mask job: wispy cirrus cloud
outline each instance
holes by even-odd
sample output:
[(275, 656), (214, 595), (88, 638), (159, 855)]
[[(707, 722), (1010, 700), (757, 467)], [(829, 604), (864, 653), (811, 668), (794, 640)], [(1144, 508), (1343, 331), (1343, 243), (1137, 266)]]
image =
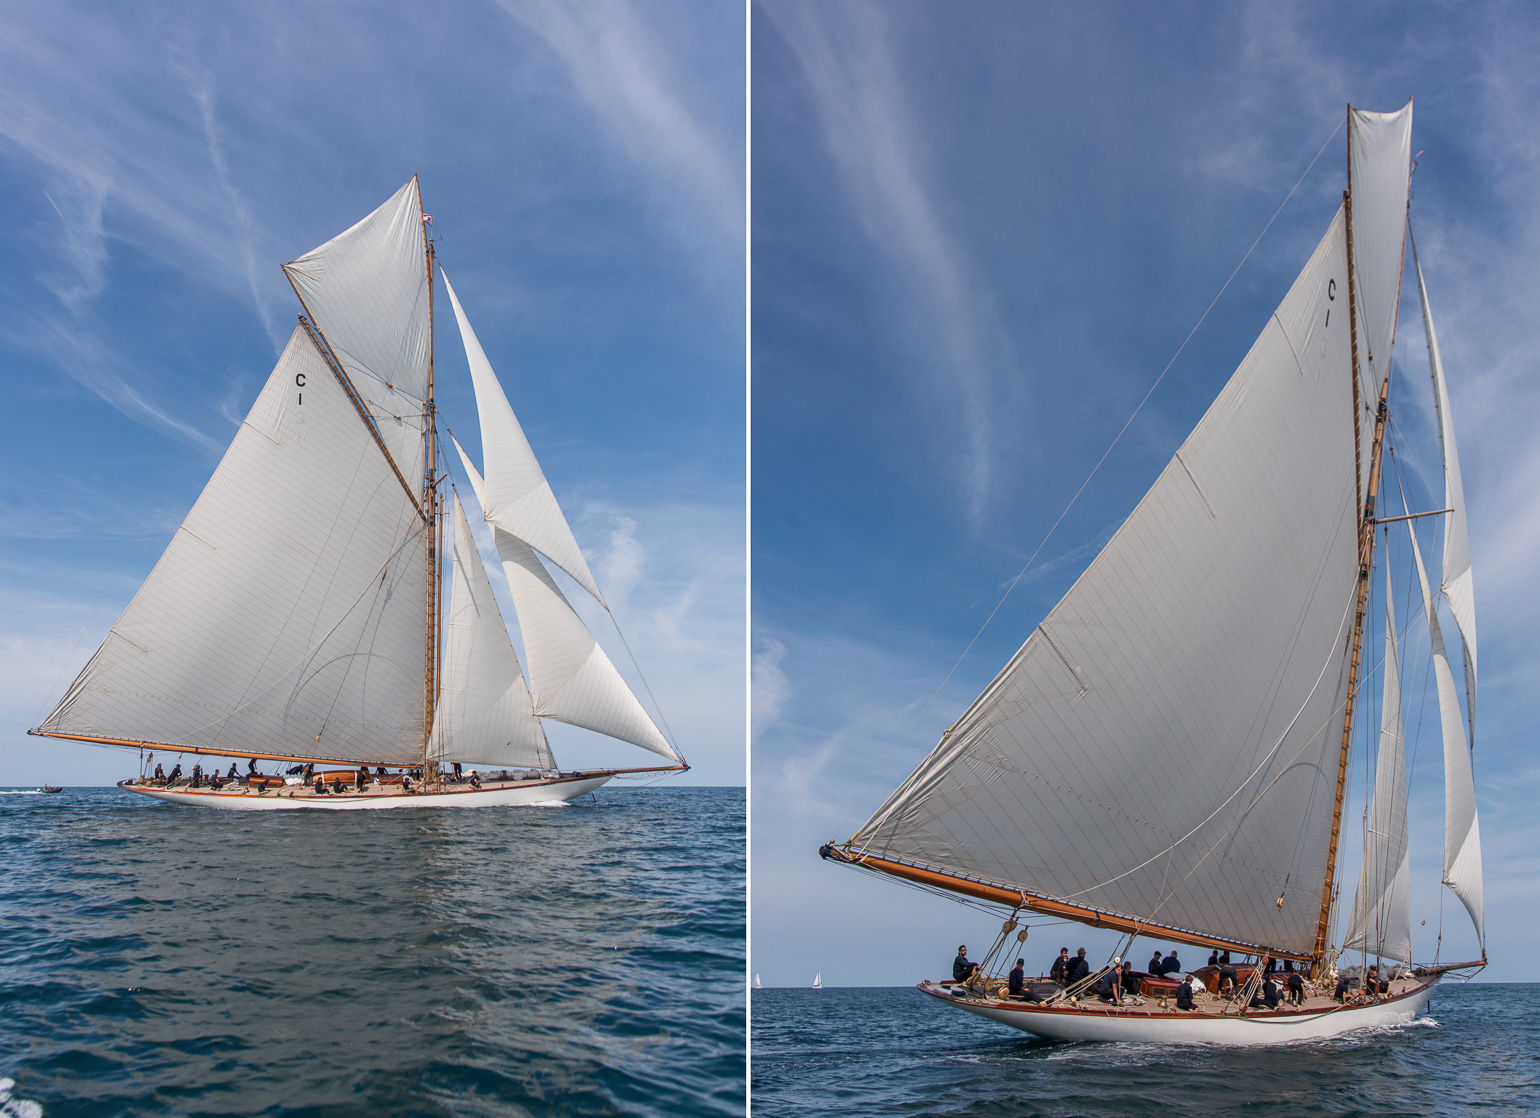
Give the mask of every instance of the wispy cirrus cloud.
[[(673, 220), (706, 250), (715, 265), (741, 273), (745, 218), (743, 165), (730, 157), (743, 149), (691, 108), (701, 102), (683, 95), (686, 78), (678, 56), (662, 49), (651, 26), (639, 18), (637, 6), (624, 0), (603, 0), (578, 6), (550, 0), (498, 0), (503, 11), (539, 36), (561, 61), (576, 93), (592, 112), (609, 141), (650, 175)], [(689, 34), (688, 19), (677, 30)]]
[(836, 6), (808, 3), (769, 4), (762, 10), (799, 61), (829, 156), (838, 169), (850, 219), (864, 231), (875, 253), (883, 259), (896, 328), (917, 357), (911, 370), (913, 388), (944, 422), (942, 468), (954, 474), (970, 526), (979, 528), (992, 485), (997, 438), (989, 404), (997, 372), (1011, 366), (1009, 338), (992, 309), (993, 297), (977, 274), (964, 242), (949, 228), (931, 179), (935, 137), (914, 116), (910, 84), (904, 81), (890, 41), (883, 6), (856, 2)]

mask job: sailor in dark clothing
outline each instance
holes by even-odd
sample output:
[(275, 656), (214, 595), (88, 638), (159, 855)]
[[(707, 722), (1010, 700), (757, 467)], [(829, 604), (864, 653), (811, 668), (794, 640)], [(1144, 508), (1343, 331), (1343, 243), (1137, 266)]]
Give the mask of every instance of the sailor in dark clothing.
[(1008, 975), (1008, 992), (1011, 997), (1018, 997), (1022, 995), (1024, 988), (1024, 959), (1018, 958), (1015, 965)]
[(1188, 1012), (1194, 1008), (1194, 992), (1191, 983), (1191, 975), (1187, 975), (1177, 989), (1176, 994), (1176, 1009)]
[(1147, 967), (1148, 974), (1157, 975), (1161, 973), (1161, 965), (1162, 961), (1160, 951), (1156, 948)]
[(203, 781), (203, 775), (201, 763), (195, 763), (192, 770), (192, 780), (191, 787), (196, 788), (201, 788)]
[(165, 779), (162, 765), (157, 762), (152, 780), (159, 782)]
[(1121, 984), (1123, 991), (1128, 994), (1135, 995), (1140, 994), (1140, 979), (1137, 973), (1133, 970), (1131, 962), (1125, 962), (1123, 966)]
[(452, 766), (453, 780), (454, 783), (460, 783), (462, 778), (462, 766), (460, 762), (453, 762)]
[(1289, 972), (1286, 977), (1290, 1003), (1296, 1005), (1303, 1005), (1305, 999), (1303, 976), (1296, 972)]
[(1340, 975), (1333, 994), (1333, 998), (1339, 1002), (1345, 1001), (1348, 993), (1351, 989), (1357, 985), (1357, 980), (1345, 974)]
[(1160, 964), (1158, 973), (1162, 975), (1182, 972), (1182, 968), (1175, 950), (1165, 957)]
[(1208, 961), (1208, 966), (1219, 966), (1219, 952), (1217, 950), (1212, 951)]
[(1238, 972), (1236, 968), (1225, 963), (1221, 963), (1219, 967), (1219, 973), (1216, 985), (1216, 992), (1221, 994), (1226, 991), (1227, 986), (1232, 993), (1238, 991)]
[(1086, 949), (1079, 948), (1076, 956), (1070, 959), (1066, 968), (1066, 985), (1072, 984), (1086, 977), (1090, 972), (1090, 967), (1085, 957)]
[(953, 961), (953, 981), (959, 983), (964, 982), (976, 972), (979, 965), (967, 959), (966, 954), (967, 950), (965, 945), (960, 945), (956, 956)]
[(1226, 950), (1221, 955), (1219, 959), (1219, 966), (1227, 966), (1231, 964), (1230, 954), (1228, 950)]
[(1121, 977), (1124, 965), (1120, 960), (1114, 960), (1114, 964), (1102, 975), (1097, 987), (1098, 996), (1104, 1001), (1114, 1004), (1121, 1005)]
[(168, 785), (173, 784), (181, 777), (182, 770), (179, 762), (173, 768), (167, 780)]
[(1283, 1000), (1283, 990), (1281, 985), (1275, 977), (1269, 974), (1262, 984), (1262, 996), (1268, 1009), (1277, 1009)]
[(327, 790), (322, 776), (318, 774), (314, 778), (313, 789), (315, 794), (326, 794)]
[(256, 774), (256, 763), (255, 758), (249, 758), (247, 772), (248, 777)]
[(1054, 961), (1049, 973), (1050, 978), (1061, 985), (1066, 984), (1067, 970), (1070, 960), (1067, 948), (1061, 948), (1059, 955)]

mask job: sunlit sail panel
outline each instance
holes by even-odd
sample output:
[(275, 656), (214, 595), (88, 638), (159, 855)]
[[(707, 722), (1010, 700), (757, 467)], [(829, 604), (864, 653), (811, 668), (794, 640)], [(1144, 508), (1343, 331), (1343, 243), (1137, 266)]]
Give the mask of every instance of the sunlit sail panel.
[(1213, 406), (1112, 541), (926, 760), (851, 841), (859, 848), (1113, 912), (1297, 952), (1311, 950), (1326, 867), (1358, 556), (1344, 217), (1340, 211), (1305, 269)]
[(1396, 624), (1389, 566), (1384, 567), (1385, 629), (1381, 725), (1373, 791), (1373, 804), (1368, 818), (1364, 857), (1346, 947), (1377, 957), (1399, 961), (1410, 961), (1410, 866), (1407, 815), (1407, 783)]
[(285, 265), (284, 270), (310, 315), (349, 375), (405, 479), (415, 485), (423, 478), (425, 415), (431, 334), (425, 235), (417, 181), (414, 177), (374, 212), (343, 233)]
[(534, 715), (533, 704), (458, 496), (454, 496), (453, 574), (450, 607), (447, 615), (442, 684), (429, 747), (429, 759), (544, 769), (556, 767), (541, 724)]
[[(1392, 356), (1400, 294), (1409, 183), (1412, 106), (1411, 102), (1393, 114), (1349, 109), (1349, 181), (1352, 199), (1356, 295), (1359, 325), (1360, 423), (1363, 430), (1362, 446), (1367, 449), (1374, 424), (1374, 408)], [(1363, 462), (1361, 483), (1367, 485), (1368, 462)]]
[(1445, 484), (1445, 507), (1450, 509), (1446, 519), (1441, 587), (1461, 637), (1467, 701), (1467, 721), (1470, 744), (1474, 746), (1477, 686), (1477, 645), (1472, 574), (1463, 482), (1446, 382), (1425, 285), (1413, 242), (1414, 258), (1438, 418)]
[(424, 731), (424, 524), (341, 387), (302, 329), (297, 329), (212, 478), (150, 575), (90, 662), (40, 729), (45, 732), (274, 754), (409, 763), (421, 760)]
[(484, 487), (478, 494), (487, 520), (529, 544), (603, 603), (597, 584), (499, 382), (446, 276), (444, 282), (457, 320), (472, 376), (480, 419), (483, 451)]
[(1444, 749), (1446, 806), (1444, 882), (1460, 899), (1471, 917), (1484, 955), (1483, 878), (1478, 818), (1470, 751), (1459, 709), (1458, 698), (1433, 597), (1414, 530), (1411, 539), (1430, 635)]
[(591, 730), (634, 744), (676, 761), (680, 757), (658, 729), (530, 547), (495, 525), (493, 531), (518, 617), (537, 714)]

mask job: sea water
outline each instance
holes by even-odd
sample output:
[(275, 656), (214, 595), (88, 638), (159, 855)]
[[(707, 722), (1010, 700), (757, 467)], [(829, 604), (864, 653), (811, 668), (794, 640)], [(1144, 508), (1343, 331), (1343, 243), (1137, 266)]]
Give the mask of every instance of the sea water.
[(1046, 1041), (938, 1004), (910, 988), (764, 989), (752, 993), (752, 1085), (754, 1118), (933, 1116), (1000, 1118), (1105, 1116), (1111, 1118), (1237, 1115), (1259, 1118), (1328, 1115), (1524, 1118), (1540, 1114), (1540, 984), (1442, 984), (1435, 993), (1428, 1013), (1410, 1025), (1264, 1049)]
[(36, 1103), (47, 1118), (81, 1115), (734, 1115), (744, 1113), (744, 797), (741, 789), (610, 787), (565, 807), (249, 813), (178, 807), (114, 789), (68, 789), (58, 795), (0, 796), (0, 1076), (15, 1078), (14, 1099)]

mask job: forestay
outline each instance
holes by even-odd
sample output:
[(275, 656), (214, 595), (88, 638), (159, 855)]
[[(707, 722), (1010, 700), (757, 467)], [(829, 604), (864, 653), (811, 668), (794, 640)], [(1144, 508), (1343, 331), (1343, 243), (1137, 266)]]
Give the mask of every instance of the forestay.
[(1385, 650), (1381, 726), (1373, 789), (1373, 802), (1368, 820), (1364, 855), (1351, 923), (1343, 946), (1373, 956), (1403, 962), (1410, 961), (1410, 868), (1407, 805), (1408, 792), (1395, 614), (1388, 563), (1384, 575), (1385, 617)]
[(1304, 270), (1218, 399), (1114, 538), (941, 743), (851, 841), (858, 848), (1128, 916), (1303, 954), (1312, 948), (1325, 874), (1358, 562), (1344, 214), (1340, 211)]
[(303, 330), (298, 328), (204, 491), (122, 617), (40, 730), (46, 733), (181, 745), (211, 750), (346, 759), (395, 764), (420, 763), (425, 730), (422, 691), (425, 581), (423, 523), (346, 394)]
[(343, 233), (283, 267), (298, 296), (359, 392), (404, 478), (415, 486), (423, 476), (430, 343), (430, 306), (423, 216), (416, 177), (375, 211)]
[(447, 617), (441, 691), (430, 740), (429, 761), (454, 761), (552, 770), (556, 765), (542, 727), (534, 713), (533, 704), (457, 493), (454, 499), (453, 577), (450, 609)]

